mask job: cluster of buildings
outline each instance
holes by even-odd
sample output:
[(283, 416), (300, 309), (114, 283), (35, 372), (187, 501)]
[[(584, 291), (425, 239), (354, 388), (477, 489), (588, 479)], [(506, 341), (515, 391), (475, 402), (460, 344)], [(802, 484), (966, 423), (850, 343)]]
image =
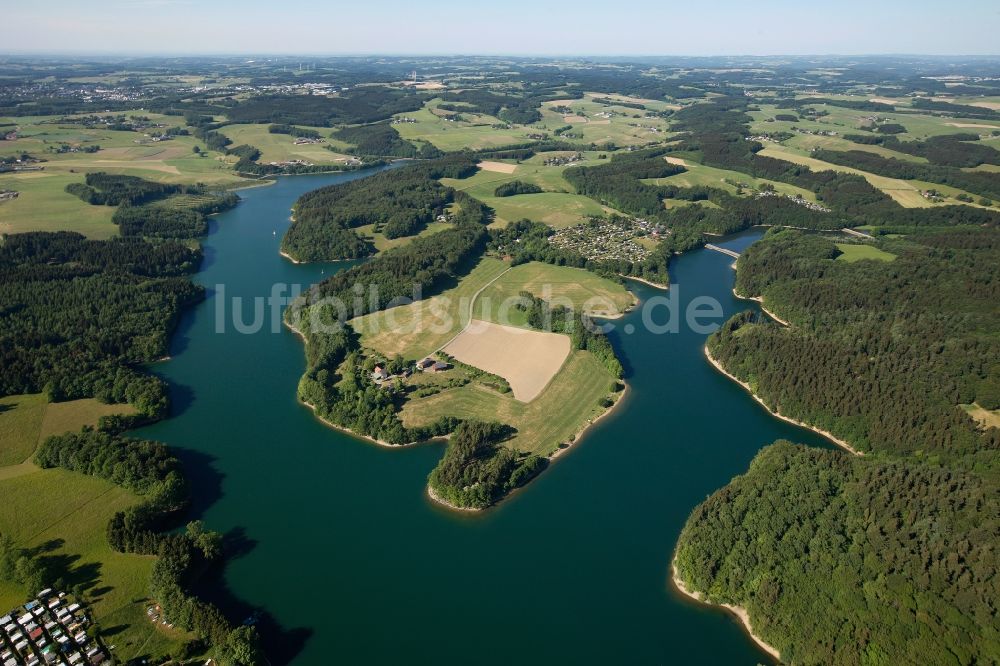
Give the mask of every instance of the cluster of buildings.
[(817, 203), (812, 202), (805, 199), (799, 194), (795, 195), (782, 194), (773, 190), (760, 190), (755, 194), (755, 198), (776, 197), (783, 197), (794, 203), (817, 212), (828, 213), (832, 210)]
[(765, 142), (780, 143), (780, 140), (768, 134), (762, 134), (760, 135), (747, 136), (745, 141), (767, 143)]
[(7, 172), (12, 171), (16, 172), (25, 171), (41, 171), (45, 167), (38, 165), (42, 160), (31, 156), (25, 153), (20, 156), (0, 157), (0, 172)]
[(405, 117), (392, 118), (391, 124), (412, 124), (419, 122), (415, 119), (410, 117)]
[(799, 127), (793, 126), (791, 131), (797, 132), (801, 134), (821, 136), (828, 136), (833, 137), (838, 135), (837, 131), (821, 130), (812, 130)]
[(294, 145), (319, 144), (323, 143), (323, 139), (319, 138), (307, 137), (297, 137), (294, 141)]
[(65, 594), (46, 589), (39, 593), (37, 598), (11, 611), (0, 619), (0, 665), (5, 666), (98, 666), (111, 663), (110, 656), (99, 643), (87, 635), (86, 628), (91, 624), (86, 611), (79, 603), (72, 603)]
[(13, 200), (19, 196), (19, 192), (12, 190), (0, 190), (0, 201)]
[(431, 357), (427, 357), (417, 362), (414, 366), (405, 368), (402, 372), (395, 374), (391, 374), (385, 365), (380, 364), (375, 366), (371, 374), (371, 378), (374, 383), (378, 385), (382, 385), (392, 379), (398, 378), (403, 379), (410, 377), (414, 371), (437, 373), (450, 369), (451, 365), (446, 362)]
[(569, 155), (558, 155), (551, 157), (545, 159), (543, 163), (546, 166), (563, 166), (573, 164), (584, 160), (583, 154), (579, 152)]
[(666, 228), (644, 219), (621, 217), (595, 218), (584, 224), (558, 230), (549, 238), (549, 242), (556, 247), (576, 252), (589, 260), (622, 260), (635, 263), (640, 262), (648, 256), (650, 251), (634, 239), (641, 237), (650, 237), (656, 239), (667, 233)]
[(294, 160), (280, 161), (274, 161), (267, 163), (271, 166), (280, 167), (282, 168), (287, 167), (292, 167), (303, 166), (308, 167), (313, 165), (312, 163), (305, 160), (299, 159), (292, 159)]

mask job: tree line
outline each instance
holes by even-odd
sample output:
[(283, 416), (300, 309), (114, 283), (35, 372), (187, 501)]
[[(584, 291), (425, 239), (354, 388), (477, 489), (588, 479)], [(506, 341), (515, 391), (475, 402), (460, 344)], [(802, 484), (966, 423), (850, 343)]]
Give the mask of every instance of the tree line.
[(194, 634), (196, 638), (185, 646), (183, 652), (193, 656), (208, 651), (223, 663), (250, 666), (263, 662), (256, 630), (251, 627), (232, 625), (215, 606), (198, 598), (190, 591), (199, 573), (223, 557), (222, 535), (205, 530), (200, 522), (189, 523), (184, 533), (161, 531), (169, 517), (176, 514), (188, 501), (188, 490), (179, 462), (162, 443), (125, 437), (120, 434), (87, 428), (80, 432), (48, 437), (36, 451), (35, 462), (42, 468), (62, 468), (107, 480), (142, 496), (141, 502), (112, 516), (107, 528), (108, 544), (117, 552), (157, 556), (151, 571), (149, 584), (150, 594), (159, 604), (164, 620)]
[(375, 248), (353, 230), (359, 226), (371, 225), (389, 239), (417, 234), (454, 200), (454, 191), (436, 180), (443, 177), (464, 177), (476, 172), (475, 161), (463, 156), (453, 156), (428, 162), (406, 166), (360, 179), (319, 188), (300, 197), (294, 207), (294, 220), (282, 240), (282, 251), (297, 260), (308, 261), (357, 258), (371, 255)]
[(93, 397), (109, 403), (129, 403), (137, 409), (141, 418), (158, 418), (166, 414), (167, 398), (164, 382), (138, 369), (139, 365), (166, 356), (169, 336), (183, 308), (203, 298), (203, 289), (192, 284), (189, 277), (201, 262), (201, 251), (173, 242), (151, 244), (137, 239), (89, 240), (74, 232), (16, 234), (6, 237), (0, 247), (0, 279), (5, 287), (0, 293), (0, 312), (4, 312), (4, 325), (0, 332), (0, 392), (4, 395), (44, 392), (54, 401)]
[(749, 469), (696, 508), (680, 536), (676, 562), (683, 581), (713, 600), (747, 607), (756, 632), (780, 650), (783, 661), (807, 664), (990, 662), (1000, 657), (1000, 633), (996, 624), (1000, 560), (992, 546), (1000, 537), (997, 472), (1000, 467), (1000, 429), (974, 422), (959, 405), (974, 402), (1000, 406), (1000, 310), (1000, 231), (979, 226), (925, 227), (906, 240), (881, 240), (880, 245), (898, 256), (893, 262), (862, 261), (851, 264), (835, 260), (841, 251), (828, 239), (789, 230), (773, 231), (740, 255), (736, 290), (743, 295), (758, 297), (792, 326), (781, 327), (749, 311), (736, 315), (708, 339), (709, 350), (728, 371), (748, 383), (769, 408), (833, 433), (869, 455), (861, 457), (780, 443), (762, 450)]

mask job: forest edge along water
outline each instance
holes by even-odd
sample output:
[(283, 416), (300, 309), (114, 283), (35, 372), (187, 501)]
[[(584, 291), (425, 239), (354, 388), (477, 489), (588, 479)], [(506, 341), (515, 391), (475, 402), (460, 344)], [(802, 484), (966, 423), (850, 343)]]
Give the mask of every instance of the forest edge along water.
[[(439, 443), (388, 450), (368, 445), (322, 424), (296, 398), (296, 386), (304, 366), (302, 342), (285, 327), (240, 335), (232, 325), (217, 333), (214, 312), (221, 284), (227, 299), (241, 298), (241, 308), (279, 283), (306, 287), (353, 263), (292, 264), (278, 254), (292, 203), (304, 192), (365, 174), (281, 177), (273, 186), (243, 191), (243, 203), (213, 219), (198, 282), (209, 288), (208, 298), (185, 315), (171, 347), (171, 359), (152, 368), (170, 383), (175, 415), (138, 433), (176, 447), (194, 487), (193, 516), (229, 534), (240, 550), (205, 595), (238, 618), (259, 615), (272, 663), (456, 662), (475, 654), (478, 664), (650, 662), (753, 664), (769, 658), (746, 637), (740, 624), (723, 609), (692, 604), (670, 590), (670, 564), (677, 537), (692, 507), (745, 469), (759, 448), (781, 438), (817, 446), (832, 446), (817, 434), (776, 419), (704, 360), (705, 335), (685, 329), (660, 336), (643, 328), (639, 308), (618, 319), (610, 338), (624, 366), (629, 397), (589, 430), (574, 452), (495, 508), (474, 514), (451, 512), (426, 497), (426, 478), (444, 452)], [(697, 249), (674, 259), (670, 284), (683, 306), (699, 295), (716, 298), (727, 316), (756, 305), (734, 298), (729, 257)], [(757, 229), (716, 241), (739, 252), (764, 232)], [(632, 281), (628, 286), (643, 300), (662, 292)]]

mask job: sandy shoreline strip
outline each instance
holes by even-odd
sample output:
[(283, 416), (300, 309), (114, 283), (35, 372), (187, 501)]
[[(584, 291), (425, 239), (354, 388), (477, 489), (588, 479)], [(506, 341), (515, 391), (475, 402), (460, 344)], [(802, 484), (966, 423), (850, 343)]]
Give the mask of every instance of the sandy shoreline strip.
[(733, 288), (732, 292), (734, 296), (740, 299), (753, 301), (758, 303), (762, 311), (774, 320), (787, 327), (790, 326), (790, 323), (782, 319), (766, 308), (762, 297), (755, 297), (743, 296), (736, 292), (735, 288)]
[(482, 511), (483, 509), (472, 507), (460, 507), (449, 502), (436, 493), (436, 491), (427, 483), (426, 490), (427, 496), (434, 502), (435, 502), (450, 510), (462, 512), (471, 513)]
[(642, 278), (634, 276), (619, 274), (619, 276), (627, 280), (633, 280), (644, 284), (651, 287), (662, 290), (668, 290), (669, 286), (653, 282), (649, 280)]
[(771, 409), (762, 399), (753, 392), (750, 386), (726, 370), (711, 354), (706, 343), (704, 353), (709, 362), (721, 373), (744, 388), (756, 401), (774, 416), (785, 421), (810, 430), (821, 435), (845, 450), (855, 455), (863, 456), (864, 452), (856, 450), (848, 443), (829, 432), (804, 422), (791, 418)]
[(705, 599), (700, 592), (689, 590), (679, 576), (674, 558), (671, 562), (671, 581), (678, 592), (688, 598), (703, 604), (724, 608), (738, 618), (751, 638), (758, 646), (780, 662), (780, 652), (773, 646), (764, 641), (761, 637), (754, 633), (748, 612), (745, 608), (729, 604), (712, 602)]
[(286, 259), (290, 261), (294, 264), (299, 264), (303, 263), (303, 262), (294, 258), (282, 250), (279, 250), (279, 254)]

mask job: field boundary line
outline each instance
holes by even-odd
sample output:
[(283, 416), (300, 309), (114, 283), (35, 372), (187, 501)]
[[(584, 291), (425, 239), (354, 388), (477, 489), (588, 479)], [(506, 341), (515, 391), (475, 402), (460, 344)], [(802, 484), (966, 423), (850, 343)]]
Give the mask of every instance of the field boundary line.
[(475, 303), (481, 293), (509, 271), (513, 269), (512, 265), (503, 271), (478, 290), (472, 297), (469, 307), (469, 317), (468, 321), (459, 332), (440, 347), (432, 353), (438, 353), (443, 351), (445, 347), (452, 343), (470, 327), (474, 319), (473, 315)]

